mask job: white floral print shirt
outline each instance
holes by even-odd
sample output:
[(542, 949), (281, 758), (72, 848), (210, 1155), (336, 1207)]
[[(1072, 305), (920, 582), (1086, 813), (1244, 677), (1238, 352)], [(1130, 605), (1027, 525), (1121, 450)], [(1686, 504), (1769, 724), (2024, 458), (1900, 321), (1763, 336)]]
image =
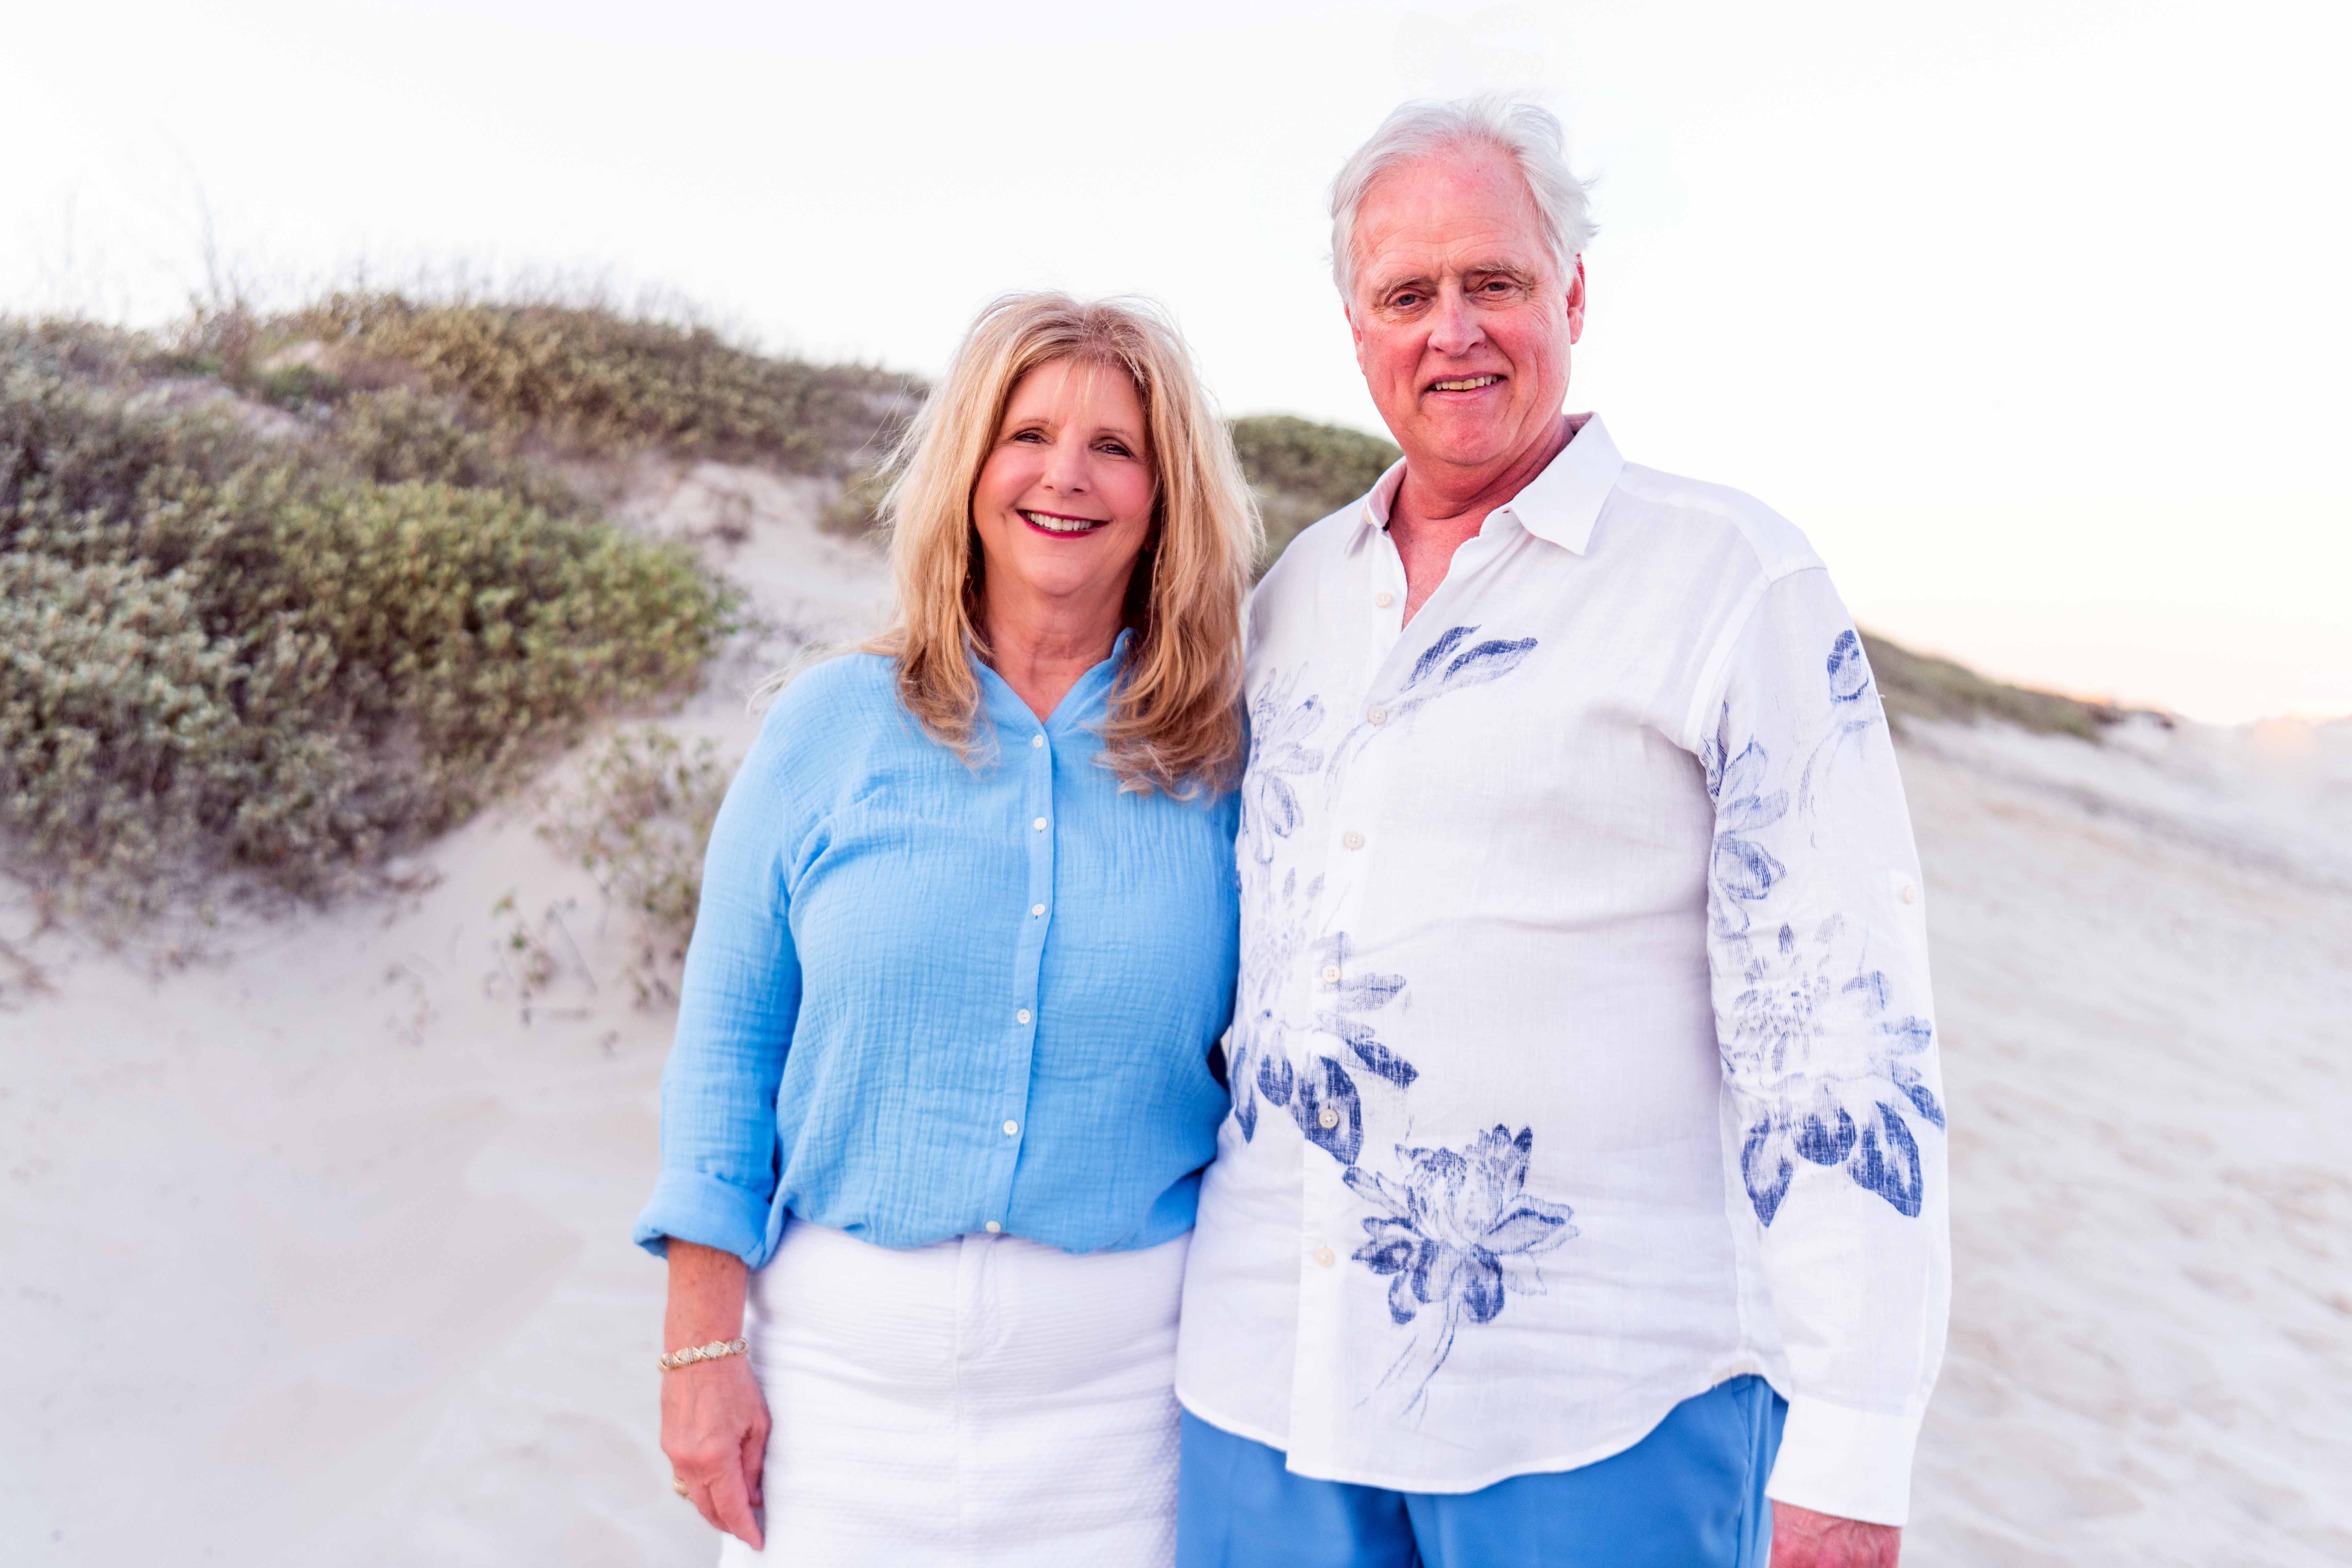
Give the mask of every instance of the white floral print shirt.
[(1250, 607), (1239, 998), (1224, 1054), (1234, 1103), (1203, 1187), (1184, 1298), (1177, 1388), (1196, 1416), (1285, 1451), (1294, 1472), (1401, 1489), (1448, 1493), (1596, 1461), (1635, 1444), (1677, 1403), (1734, 1375), (1760, 1373), (1791, 1402), (1770, 1496), (1841, 1517), (1902, 1523), (1916, 1434), (1942, 1355), (1948, 1290), (1945, 1132), (1917, 861), (1881, 700), (1851, 619), (1802, 534), (1746, 495), (1627, 464), (1590, 416), (1559, 458), (1468, 542), (1409, 625), (1402, 567), (1384, 524), (1402, 470), (1293, 542)]

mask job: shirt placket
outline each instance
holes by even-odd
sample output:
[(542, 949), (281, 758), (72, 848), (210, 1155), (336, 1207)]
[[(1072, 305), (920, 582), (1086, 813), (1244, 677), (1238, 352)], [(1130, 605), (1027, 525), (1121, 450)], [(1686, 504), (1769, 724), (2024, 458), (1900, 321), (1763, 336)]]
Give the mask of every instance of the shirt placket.
[(1013, 1047), (991, 1136), (996, 1147), (990, 1211), (983, 1228), (994, 1234), (1008, 1225), (1020, 1147), (1026, 1131), (1036, 1032), (1039, 1026), (1042, 954), (1052, 918), (1056, 816), (1054, 796), (1054, 747), (1043, 727), (1033, 730), (1027, 739), (1023, 805), (1028, 817), (1021, 832), (1027, 842), (1027, 879), (1013, 969), (1012, 995), (1005, 1000)]
[[(1348, 1372), (1347, 1268), (1357, 1241), (1348, 1235), (1356, 1208), (1338, 1163), (1326, 1151), (1301, 1139), (1299, 1182), (1301, 1226), (1297, 1260), (1299, 1299), (1289, 1431), (1293, 1454), (1313, 1464), (1337, 1463), (1342, 1452), (1343, 1417), (1357, 1404)], [(1338, 935), (1353, 930), (1362, 903), (1370, 839), (1365, 826), (1383, 771), (1376, 758), (1346, 767), (1314, 820), (1322, 837), (1323, 892), (1314, 928)], [(1367, 615), (1365, 635), (1347, 673), (1354, 687), (1339, 711), (1345, 734), (1360, 722), (1384, 724), (1388, 715), (1376, 705), (1383, 673), (1402, 635), (1405, 584), (1402, 562), (1384, 532), (1368, 542), (1365, 573), (1358, 584)], [(1332, 1012), (1348, 978), (1350, 955), (1345, 942), (1300, 953), (1295, 984), (1305, 989), (1309, 1015)], [(1336, 1037), (1324, 1037), (1321, 1046), (1347, 1065), (1343, 1045)], [(1325, 1108), (1326, 1131), (1337, 1130), (1339, 1112)]]
[(1370, 611), (1371, 635), (1365, 639), (1359, 662), (1360, 679), (1370, 687), (1403, 633), (1408, 586), (1400, 554), (1384, 529), (1370, 537), (1363, 552), (1366, 564), (1365, 580), (1358, 588)]

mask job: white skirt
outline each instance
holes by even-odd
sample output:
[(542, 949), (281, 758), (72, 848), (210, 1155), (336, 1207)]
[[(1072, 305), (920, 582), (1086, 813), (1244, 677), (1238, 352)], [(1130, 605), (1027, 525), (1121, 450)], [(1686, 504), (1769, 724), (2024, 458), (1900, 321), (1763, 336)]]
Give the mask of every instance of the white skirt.
[(916, 1249), (890, 1250), (794, 1218), (772, 1261), (751, 1278), (746, 1331), (772, 1424), (764, 1469), (764, 1552), (726, 1539), (721, 1568), (768, 1562), (804, 1568), (918, 1564), (1161, 1568), (1173, 1561), (1180, 1411), (1172, 1391), (1178, 1309), (1188, 1237), (1144, 1250), (1076, 1255), (1008, 1236), (974, 1235)]

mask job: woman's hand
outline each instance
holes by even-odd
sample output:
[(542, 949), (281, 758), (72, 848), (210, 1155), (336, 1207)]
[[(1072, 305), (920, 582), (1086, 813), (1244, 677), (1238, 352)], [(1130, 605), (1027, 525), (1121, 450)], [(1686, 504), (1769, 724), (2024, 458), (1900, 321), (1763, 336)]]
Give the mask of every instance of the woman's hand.
[(713, 1526), (759, 1550), (763, 1536), (753, 1510), (762, 1506), (761, 1474), (770, 1421), (763, 1397), (743, 1356), (696, 1363), (664, 1374), (662, 1404), (662, 1447), (696, 1507)]
[[(764, 1541), (754, 1510), (763, 1506), (761, 1477), (771, 1418), (747, 1358), (740, 1355), (697, 1363), (662, 1373), (661, 1447), (690, 1500), (714, 1527), (760, 1550)], [(735, 1255), (671, 1238), (668, 1243), (669, 1290), (665, 1333), (665, 1350), (739, 1337), (749, 1271)]]

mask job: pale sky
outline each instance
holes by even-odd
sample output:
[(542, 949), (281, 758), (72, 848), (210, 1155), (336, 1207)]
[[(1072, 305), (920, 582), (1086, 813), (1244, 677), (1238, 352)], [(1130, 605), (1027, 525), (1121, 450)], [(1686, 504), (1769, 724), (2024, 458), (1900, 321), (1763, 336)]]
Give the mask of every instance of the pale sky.
[(2352, 712), (2352, 510), (2346, 154), (2352, 150), (2352, 6), (2116, 0), (1984, 0), (1963, 6), (1571, 0), (1541, 5), (1322, 4), (1301, 0), (764, 5), (531, 0), (6, 4), (0, 32), (0, 310), (74, 308), (144, 322), (171, 315), (205, 279), (206, 227), (218, 265), (273, 298), (337, 277), (555, 275), (683, 296), (773, 347), (935, 373), (978, 305), (1011, 288), (1150, 293), (1172, 308), (1229, 412), (1294, 411), (1378, 430), (1327, 274), (1327, 183), (1345, 155), (1401, 98), (1508, 88), (1561, 113), (1578, 170), (1597, 176), (1591, 315), (1569, 405), (1600, 410), (1630, 458), (1753, 491), (1810, 532), (1864, 623), (2004, 676), (2225, 720)]

